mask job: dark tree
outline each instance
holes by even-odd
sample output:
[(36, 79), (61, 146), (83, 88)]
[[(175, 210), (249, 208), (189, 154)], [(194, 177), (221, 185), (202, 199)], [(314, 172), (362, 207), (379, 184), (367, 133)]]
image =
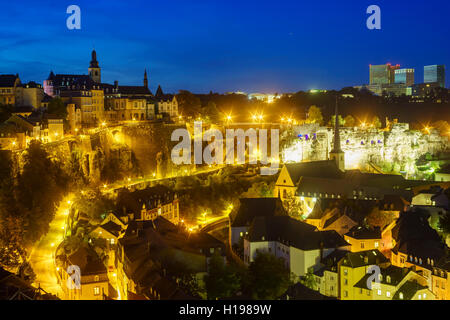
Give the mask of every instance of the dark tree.
[(251, 294), (253, 298), (259, 300), (270, 299), (270, 300), (279, 298), (287, 289), (292, 284), (290, 271), (286, 267), (283, 259), (278, 258), (269, 253), (262, 253), (258, 252), (254, 260), (250, 265), (248, 269), (248, 284), (247, 289)]
[(209, 271), (204, 281), (208, 299), (218, 299), (227, 298), (232, 296), (239, 290), (240, 286), (240, 279), (238, 274), (235, 269), (231, 266), (225, 264), (223, 257), (216, 253), (211, 257), (209, 264)]

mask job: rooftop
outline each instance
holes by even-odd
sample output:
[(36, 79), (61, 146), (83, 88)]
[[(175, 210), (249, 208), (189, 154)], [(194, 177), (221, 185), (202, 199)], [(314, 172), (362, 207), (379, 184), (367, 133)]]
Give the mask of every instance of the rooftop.
[(249, 226), (252, 222), (255, 217), (264, 216), (287, 216), (288, 214), (284, 208), (280, 199), (278, 198), (241, 198), (239, 208), (231, 224), (231, 227), (236, 227)]
[(349, 244), (335, 231), (316, 231), (316, 227), (292, 218), (288, 216), (273, 216), (271, 217), (256, 217), (253, 221), (248, 233), (247, 239), (252, 242), (267, 241), (277, 241), (302, 250), (313, 250), (323, 248), (336, 248), (346, 246)]

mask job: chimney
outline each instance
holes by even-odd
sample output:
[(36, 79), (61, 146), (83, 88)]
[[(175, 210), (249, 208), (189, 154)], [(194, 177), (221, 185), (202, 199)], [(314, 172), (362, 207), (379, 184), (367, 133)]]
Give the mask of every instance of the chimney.
[(114, 86), (117, 90), (118, 86), (118, 82), (116, 79), (114, 82)]

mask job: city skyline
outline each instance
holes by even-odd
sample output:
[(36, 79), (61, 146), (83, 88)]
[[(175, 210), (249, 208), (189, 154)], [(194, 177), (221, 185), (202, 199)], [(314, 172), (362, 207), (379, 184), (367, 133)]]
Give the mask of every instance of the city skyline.
[[(248, 3), (242, 4), (237, 13), (233, 3), (227, 4), (169, 4), (137, 2), (124, 5), (115, 3), (107, 7), (103, 1), (93, 4), (80, 1), (81, 15), (81, 30), (68, 30), (65, 24), (67, 3), (54, 5), (49, 2), (26, 5), (27, 11), (10, 2), (2, 12), (12, 12), (16, 15), (1, 16), (7, 26), (0, 35), (4, 45), (0, 50), (0, 74), (19, 74), (24, 82), (33, 81), (42, 82), (50, 72), (73, 74), (86, 73), (86, 66), (92, 47), (97, 51), (104, 82), (111, 83), (118, 79), (121, 84), (141, 84), (144, 68), (149, 73), (149, 85), (152, 91), (160, 84), (166, 92), (177, 92), (182, 89), (198, 93), (239, 91), (250, 92), (293, 92), (312, 89), (336, 89), (369, 83), (369, 64), (390, 63), (415, 69), (416, 84), (423, 79), (423, 66), (435, 64), (448, 65), (449, 46), (438, 39), (445, 38), (448, 32), (438, 20), (448, 4), (439, 4), (444, 10), (434, 11), (437, 1), (420, 4), (408, 4), (408, 11), (402, 11), (403, 0), (393, 5), (381, 0), (382, 30), (368, 30), (365, 26), (367, 1), (356, 4), (333, 4), (329, 2), (319, 10), (318, 5), (308, 4), (301, 5), (286, 1), (268, 12), (269, 3), (264, 2), (255, 7)], [(414, 41), (403, 41), (401, 37), (390, 37), (400, 23), (417, 37), (427, 37), (428, 49), (422, 52)], [(32, 21), (31, 14), (43, 17), (42, 22), (33, 22), (33, 28), (18, 25), (18, 21)], [(269, 18), (277, 23), (266, 24), (264, 20)], [(419, 25), (412, 23), (418, 19), (424, 22)], [(156, 11), (149, 20), (147, 13)], [(330, 59), (330, 50), (335, 50)], [(355, 36), (359, 41), (353, 43)], [(274, 39), (273, 45), (267, 45)]]

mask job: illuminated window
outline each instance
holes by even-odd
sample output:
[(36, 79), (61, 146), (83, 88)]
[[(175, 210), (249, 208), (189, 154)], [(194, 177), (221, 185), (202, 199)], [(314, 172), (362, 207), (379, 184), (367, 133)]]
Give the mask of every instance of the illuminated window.
[(382, 295), (382, 291), (379, 289), (377, 292), (377, 293), (380, 297)]
[(94, 295), (99, 295), (100, 293), (100, 288), (98, 287), (94, 287)]
[(424, 300), (425, 298), (426, 300), (427, 295), (425, 292), (423, 295)]
[(391, 295), (389, 291), (387, 291), (386, 294), (387, 297), (390, 297)]
[(377, 248), (379, 247), (379, 243), (377, 240), (374, 244), (374, 247)]

